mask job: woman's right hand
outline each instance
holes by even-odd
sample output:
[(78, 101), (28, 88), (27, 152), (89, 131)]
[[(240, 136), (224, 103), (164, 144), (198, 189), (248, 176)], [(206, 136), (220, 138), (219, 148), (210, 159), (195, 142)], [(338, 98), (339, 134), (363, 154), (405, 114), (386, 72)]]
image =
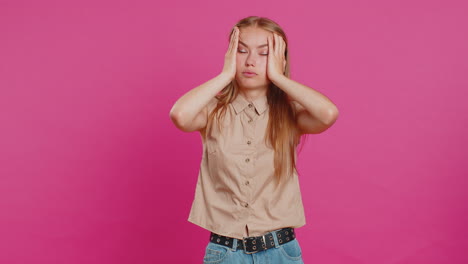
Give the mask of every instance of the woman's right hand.
[(224, 65), (222, 73), (226, 74), (232, 81), (235, 77), (236, 71), (236, 57), (238, 45), (239, 33), (239, 29), (238, 27), (234, 27), (231, 37), (228, 50), (225, 55), (225, 58)]

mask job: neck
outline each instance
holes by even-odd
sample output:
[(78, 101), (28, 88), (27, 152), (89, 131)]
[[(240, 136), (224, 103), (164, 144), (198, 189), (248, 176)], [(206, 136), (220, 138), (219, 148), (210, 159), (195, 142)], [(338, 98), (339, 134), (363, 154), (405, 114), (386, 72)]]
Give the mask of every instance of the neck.
[(239, 94), (241, 94), (246, 100), (251, 102), (261, 97), (266, 96), (267, 92), (267, 89), (239, 89)]

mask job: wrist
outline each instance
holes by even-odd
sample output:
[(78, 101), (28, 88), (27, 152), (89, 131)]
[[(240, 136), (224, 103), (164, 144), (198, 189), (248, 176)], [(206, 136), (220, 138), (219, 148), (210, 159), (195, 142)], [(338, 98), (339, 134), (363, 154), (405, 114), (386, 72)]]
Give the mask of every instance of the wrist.
[(229, 82), (233, 80), (234, 79), (233, 76), (232, 76), (229, 74), (225, 72), (221, 72), (218, 76), (220, 78), (226, 81), (227, 82)]
[(277, 75), (275, 75), (270, 78), (269, 78), (271, 82), (273, 82), (276, 86), (278, 82), (281, 81), (282, 78), (286, 77), (286, 76), (279, 74)]

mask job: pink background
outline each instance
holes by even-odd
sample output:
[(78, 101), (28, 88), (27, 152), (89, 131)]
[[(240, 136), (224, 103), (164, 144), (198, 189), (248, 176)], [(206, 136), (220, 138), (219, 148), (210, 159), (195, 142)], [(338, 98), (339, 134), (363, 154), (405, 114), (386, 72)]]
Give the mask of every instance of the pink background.
[(185, 1), (74, 1), (23, 1), (0, 2), (0, 263), (100, 263), (201, 263), (209, 232), (187, 221), (194, 193), (202, 151), (199, 133), (181, 133), (169, 120), (169, 109), (181, 95), (218, 74), (222, 68), (230, 30), (236, 21), (250, 15), (266, 16), (278, 22), (286, 31), (290, 44), (292, 78), (325, 94), (338, 106), (341, 114), (334, 126), (322, 134), (310, 135), (298, 161), (307, 225), (297, 230), (305, 263), (339, 264), (399, 264), (468, 263), (467, 199), (468, 98), (467, 5), (464, 1), (291, 1)]

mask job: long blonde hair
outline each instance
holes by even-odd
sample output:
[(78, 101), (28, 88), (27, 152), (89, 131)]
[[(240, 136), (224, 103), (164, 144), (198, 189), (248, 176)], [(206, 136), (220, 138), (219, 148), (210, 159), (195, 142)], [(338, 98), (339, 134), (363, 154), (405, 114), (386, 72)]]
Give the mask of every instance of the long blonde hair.
[[(295, 170), (297, 172), (295, 152), (296, 146), (301, 142), (294, 105), (290, 103), (289, 98), (286, 93), (272, 83), (270, 83), (267, 93), (267, 100), (269, 107), (269, 119), (265, 139), (265, 143), (270, 145), (275, 151), (274, 158), (275, 178), (278, 186), (281, 180), (285, 179), (286, 175), (292, 176)], [(212, 125), (213, 119), (217, 118), (218, 128), (221, 132), (220, 119), (224, 117), (228, 106), (238, 95), (239, 89), (234, 79), (215, 96), (218, 100), (217, 105), (209, 115), (206, 129), (205, 131), (209, 130)], [(284, 76), (290, 78), (290, 70), (287, 40), (285, 33), (277, 23), (268, 18), (255, 16), (250, 16), (240, 20), (235, 26), (242, 28), (253, 26), (258, 27), (271, 32), (275, 32), (284, 38), (286, 43), (285, 54), (286, 64)], [(229, 41), (233, 32), (232, 30), (227, 41)]]

